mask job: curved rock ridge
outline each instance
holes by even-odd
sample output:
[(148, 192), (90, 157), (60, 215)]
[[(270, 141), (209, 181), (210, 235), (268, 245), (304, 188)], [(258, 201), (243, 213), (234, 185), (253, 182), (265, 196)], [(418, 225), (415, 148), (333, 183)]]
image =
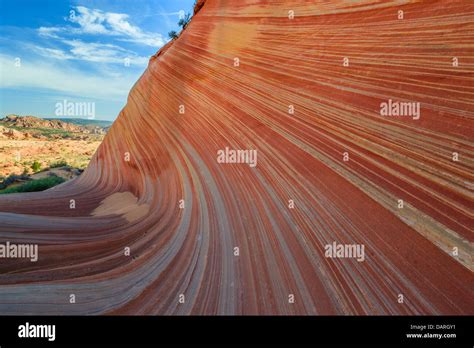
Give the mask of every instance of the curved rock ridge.
[(147, 69), (130, 92), (128, 101), (82, 177), (44, 192), (0, 196), (0, 242), (39, 244), (38, 261), (0, 258), (0, 314), (472, 314), (474, 310), (472, 253), (473, 249), (474, 97), (474, 2), (346, 1), (199, 0), (197, 13), (181, 35), (151, 58)]

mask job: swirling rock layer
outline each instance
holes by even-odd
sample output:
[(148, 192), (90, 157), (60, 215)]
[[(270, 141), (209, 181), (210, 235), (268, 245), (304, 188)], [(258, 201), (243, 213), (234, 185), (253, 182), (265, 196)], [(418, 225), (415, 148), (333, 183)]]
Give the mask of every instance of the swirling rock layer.
[[(0, 241), (39, 244), (39, 260), (7, 259), (0, 260), (0, 314), (472, 314), (474, 310), (472, 261), (473, 223), (473, 132), (474, 5), (469, 2), (347, 1), (199, 0), (195, 17), (178, 39), (159, 50), (131, 92), (127, 103), (81, 178), (41, 193), (0, 196)], [(216, 154), (225, 148), (257, 150), (257, 165), (218, 163)], [(420, 102), (420, 117), (380, 116), (381, 102)], [(334, 243), (364, 245), (365, 259), (325, 257), (326, 245)]]

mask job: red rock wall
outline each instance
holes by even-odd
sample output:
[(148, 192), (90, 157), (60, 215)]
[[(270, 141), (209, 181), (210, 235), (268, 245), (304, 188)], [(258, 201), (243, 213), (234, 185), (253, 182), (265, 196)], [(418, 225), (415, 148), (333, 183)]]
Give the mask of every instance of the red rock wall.
[[(474, 3), (447, 1), (358, 1), (310, 1), (206, 0), (181, 36), (157, 53), (130, 93), (127, 103), (81, 179), (41, 193), (0, 196), (0, 240), (21, 243), (39, 243), (40, 261), (0, 260), (0, 314), (472, 314), (474, 310), (472, 261), (473, 233), (473, 133)], [(258, 150), (258, 166), (217, 163), (217, 152), (226, 148)], [(420, 103), (420, 118), (380, 116), (380, 104), (389, 100)], [(365, 245), (365, 260), (325, 257), (325, 245), (335, 243)], [(69, 304), (70, 294), (76, 294), (76, 304)], [(75, 199), (75, 209), (70, 209), (70, 199)], [(179, 294), (185, 294), (184, 304), (179, 302)], [(453, 66), (453, 57), (458, 57), (459, 66)], [(132, 255), (123, 255), (128, 246)]]

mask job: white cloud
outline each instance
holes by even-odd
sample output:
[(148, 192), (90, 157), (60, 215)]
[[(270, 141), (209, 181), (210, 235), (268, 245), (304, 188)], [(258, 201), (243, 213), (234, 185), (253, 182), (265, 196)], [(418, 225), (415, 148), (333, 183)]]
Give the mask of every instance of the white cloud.
[(79, 6), (75, 8), (79, 13), (78, 15), (73, 9), (69, 17), (69, 21), (79, 24), (81, 29), (84, 33), (93, 34), (108, 34), (109, 30), (105, 28), (104, 24), (106, 18), (103, 11), (98, 10), (89, 10), (87, 7)]
[(100, 62), (124, 62), (120, 57), (123, 53), (128, 52), (126, 50), (114, 45), (110, 44), (86, 43), (79, 40), (63, 40), (63, 42), (71, 47), (70, 52), (79, 59)]
[(59, 38), (59, 36), (55, 34), (62, 31), (62, 29), (61, 28), (53, 27), (40, 27), (38, 30), (39, 35), (41, 36), (55, 38)]
[(70, 47), (70, 48), (66, 50), (55, 48), (48, 48), (36, 45), (25, 44), (28, 46), (39, 54), (45, 57), (63, 60), (79, 60), (102, 63), (125, 64), (125, 60), (127, 59), (131, 66), (144, 67), (148, 64), (149, 57), (139, 56), (134, 52), (112, 44), (92, 43), (75, 40), (60, 39), (60, 41)]
[(60, 49), (55, 49), (38, 46), (33, 46), (33, 49), (43, 56), (62, 60), (73, 59), (74, 57), (66, 52)]
[(15, 67), (15, 57), (4, 55), (0, 55), (0, 69), (2, 72), (2, 88), (29, 88), (53, 91), (75, 96), (85, 99), (87, 98), (109, 100), (125, 101), (130, 89), (136, 81), (137, 77), (131, 73), (123, 74), (100, 74), (92, 71), (87, 73), (57, 64), (51, 64), (35, 60), (22, 59), (21, 63), (21, 67)]
[(78, 59), (95, 62), (114, 63), (123, 64), (125, 59), (128, 58), (131, 64), (145, 66), (149, 62), (147, 57), (138, 56), (133, 52), (112, 44), (88, 43), (78, 40), (63, 40), (62, 42), (72, 47), (70, 51), (76, 59)]
[(104, 35), (116, 36), (120, 40), (148, 46), (159, 47), (163, 46), (167, 41), (161, 34), (144, 31), (137, 26), (135, 26), (128, 21), (129, 17), (127, 14), (123, 14), (110, 12), (106, 12), (96, 9), (90, 9), (78, 5), (67, 19), (69, 22), (80, 25), (77, 27), (68, 26), (58, 27), (40, 27), (37, 32), (42, 36), (59, 38), (57, 34), (61, 33), (64, 35), (72, 34), (77, 35), (85, 34)]

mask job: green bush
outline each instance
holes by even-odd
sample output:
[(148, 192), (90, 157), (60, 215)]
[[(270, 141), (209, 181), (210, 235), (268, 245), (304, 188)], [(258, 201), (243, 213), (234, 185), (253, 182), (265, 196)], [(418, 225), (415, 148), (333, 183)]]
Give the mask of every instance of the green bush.
[(49, 165), (50, 168), (56, 168), (61, 167), (68, 166), (68, 164), (65, 160), (61, 160), (61, 161), (54, 162)]
[(0, 190), (2, 190), (14, 183), (18, 181), (22, 181), (29, 180), (29, 176), (27, 175), (18, 175), (12, 174), (0, 181)]
[(178, 36), (177, 32), (173, 30), (174, 31), (170, 31), (168, 34), (169, 38), (173, 40), (177, 38), (178, 38)]
[(191, 19), (191, 14), (189, 13), (187, 13), (184, 17), (179, 20), (178, 25), (185, 29), (189, 23)]
[(55, 176), (48, 177), (27, 182), (23, 184), (5, 189), (1, 191), (0, 190), (0, 194), (18, 193), (25, 192), (31, 192), (42, 191), (48, 189), (64, 182), (65, 180), (64, 178)]
[(41, 168), (41, 163), (39, 163), (39, 162), (35, 160), (31, 166), (31, 167), (34, 173), (35, 171), (35, 173), (38, 172)]
[[(189, 23), (191, 19), (191, 15), (190, 13), (186, 13), (184, 17), (179, 20), (178, 25), (179, 26), (183, 29), (185, 29)], [(168, 37), (173, 40), (177, 39), (179, 36), (179, 34), (175, 31), (173, 30), (168, 33)]]

